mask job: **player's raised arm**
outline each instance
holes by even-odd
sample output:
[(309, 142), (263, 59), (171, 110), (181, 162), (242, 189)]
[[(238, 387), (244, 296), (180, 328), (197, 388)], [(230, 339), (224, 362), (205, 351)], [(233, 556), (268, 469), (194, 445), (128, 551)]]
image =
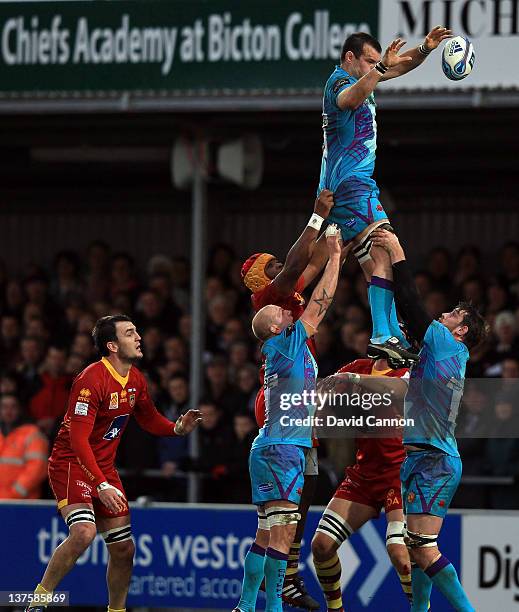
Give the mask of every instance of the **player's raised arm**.
[(387, 250), (391, 259), (395, 292), (395, 298), (397, 309), (412, 337), (421, 342), (428, 328), (432, 322), (432, 318), (427, 313), (417, 290), (403, 250), (397, 237), (394, 233), (379, 229), (372, 233), (373, 245), (379, 246)]
[(367, 44), (360, 58), (356, 58), (352, 51), (348, 51), (345, 56), (345, 60), (349, 60), (353, 66), (346, 68), (353, 73), (357, 64), (371, 66), (371, 69), (352, 85), (341, 91), (337, 98), (337, 106), (342, 110), (355, 110), (372, 94), (378, 83), (388, 71), (406, 63), (411, 62), (412, 58), (408, 55), (403, 56), (398, 53), (406, 41), (397, 38), (389, 45), (381, 59), (377, 50)]
[(314, 334), (332, 302), (336, 287), (341, 264), (341, 251), (342, 243), (340, 237), (340, 232), (335, 225), (330, 225), (326, 231), (326, 240), (329, 251), (329, 259), (321, 279), (312, 294), (310, 301), (301, 318), (301, 320), (309, 336)]
[[(304, 281), (304, 288), (308, 287), (313, 281), (323, 270), (328, 260), (329, 252), (327, 247), (325, 234), (323, 233), (316, 242), (310, 261), (302, 274)], [(341, 249), (341, 266), (345, 262), (354, 243), (350, 242)]]
[(323, 223), (328, 216), (333, 206), (333, 193), (326, 189), (321, 191), (314, 204), (314, 211), (306, 227), (287, 255), (285, 263), (282, 269), (277, 276), (273, 279), (272, 284), (277, 290), (280, 295), (289, 295), (293, 293), (295, 285), (307, 266), (311, 257), (315, 244), (316, 239)]
[(380, 81), (385, 81), (403, 75), (421, 65), (431, 52), (437, 48), (442, 41), (452, 37), (452, 31), (442, 26), (435, 26), (428, 34), (420, 45), (411, 49), (405, 51), (406, 56), (410, 56), (411, 60), (407, 62), (402, 62), (394, 66), (390, 67), (388, 71), (381, 77)]

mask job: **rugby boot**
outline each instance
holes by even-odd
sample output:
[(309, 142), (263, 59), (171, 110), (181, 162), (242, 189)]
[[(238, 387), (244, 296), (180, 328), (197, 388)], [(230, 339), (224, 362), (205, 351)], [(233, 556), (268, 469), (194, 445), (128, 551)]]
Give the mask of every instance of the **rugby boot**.
[(282, 599), (284, 603), (290, 606), (311, 611), (320, 610), (320, 604), (315, 600), (311, 596), (307, 591), (302, 577), (297, 574), (285, 580), (282, 593)]
[[(409, 351), (403, 346), (398, 338), (393, 336), (381, 344), (371, 342), (368, 346), (367, 352), (367, 356), (372, 359), (387, 359), (389, 364), (390, 359), (395, 364), (399, 363), (403, 364), (406, 363), (410, 364), (418, 362), (419, 356), (416, 354)], [(398, 367), (406, 367), (408, 366), (401, 365)]]

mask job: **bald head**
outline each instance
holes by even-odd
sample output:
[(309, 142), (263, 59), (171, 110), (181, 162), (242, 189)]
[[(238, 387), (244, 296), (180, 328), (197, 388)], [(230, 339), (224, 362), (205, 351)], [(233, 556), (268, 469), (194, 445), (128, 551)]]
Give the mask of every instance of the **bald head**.
[(257, 338), (264, 341), (274, 334), (279, 332), (273, 331), (272, 327), (277, 328), (276, 322), (278, 321), (281, 309), (279, 306), (271, 305), (267, 305), (260, 309), (253, 318), (252, 327), (253, 332)]

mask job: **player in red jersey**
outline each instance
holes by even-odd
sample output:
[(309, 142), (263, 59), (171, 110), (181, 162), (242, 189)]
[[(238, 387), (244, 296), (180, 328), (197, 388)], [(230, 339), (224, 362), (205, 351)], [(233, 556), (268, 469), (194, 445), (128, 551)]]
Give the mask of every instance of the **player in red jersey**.
[[(155, 407), (149, 395), (144, 375), (132, 364), (143, 356), (140, 346), (141, 339), (134, 324), (124, 314), (98, 319), (93, 332), (94, 342), (103, 359), (84, 369), (74, 381), (70, 394), (67, 411), (55, 442), (49, 462), (49, 480), (60, 512), (69, 528), (69, 535), (53, 553), (40, 584), (35, 589), (35, 600), (53, 592), (62, 579), (72, 568), (99, 531), (105, 540), (109, 553), (107, 580), (109, 595), (108, 612), (124, 612), (133, 564), (134, 546), (131, 536), (129, 509), (124, 490), (114, 463), (117, 448), (129, 418), (133, 415), (143, 429), (157, 436), (185, 435), (194, 429), (201, 418), (198, 410), (190, 410), (174, 423), (162, 416)], [(26, 609), (39, 610), (45, 607), (36, 601)]]
[[(341, 565), (337, 552), (341, 544), (368, 521), (379, 516), (380, 510), (384, 507), (388, 524), (386, 535), (386, 545), (389, 556), (398, 574), (405, 594), (411, 603), (411, 563), (404, 541), (404, 519), (401, 493), (400, 468), (405, 456), (401, 436), (372, 438), (361, 435), (356, 437), (356, 463), (346, 468), (345, 477), (323, 514), (312, 542), (312, 552), (317, 575), (325, 596), (328, 612), (343, 612), (342, 594), (340, 585)], [(336, 393), (345, 382), (360, 386), (363, 392), (378, 393), (391, 392), (394, 400), (403, 399), (407, 388), (408, 369), (391, 369), (385, 359), (359, 359), (343, 367), (333, 376), (324, 381), (320, 391), (333, 389)], [(381, 377), (390, 377), (390, 381)]]
[[(267, 305), (274, 304), (291, 312), (294, 322), (299, 319), (305, 308), (305, 302), (301, 293), (325, 267), (328, 257), (328, 251), (324, 239), (317, 240), (320, 228), (333, 206), (333, 194), (328, 190), (323, 190), (315, 202), (314, 211), (307, 226), (288, 253), (284, 265), (273, 255), (266, 253), (254, 254), (244, 262), (241, 272), (244, 283), (252, 294), (251, 299), (253, 307), (256, 312)], [(307, 513), (315, 492), (318, 469), (316, 448), (312, 448), (306, 455), (306, 464), (305, 479), (299, 509), (301, 516), (290, 551), (283, 591), (283, 601), (287, 604), (311, 610), (319, 610), (319, 604), (308, 594), (298, 571), (300, 550)], [(263, 365), (260, 371), (261, 386), (256, 398), (255, 411), (258, 427), (263, 427), (265, 416), (265, 405), (263, 385)], [(265, 516), (259, 514), (257, 542), (268, 542), (267, 520)], [(313, 337), (306, 340), (310, 351), (316, 357), (315, 341)], [(345, 247), (343, 251), (343, 261), (349, 248)]]

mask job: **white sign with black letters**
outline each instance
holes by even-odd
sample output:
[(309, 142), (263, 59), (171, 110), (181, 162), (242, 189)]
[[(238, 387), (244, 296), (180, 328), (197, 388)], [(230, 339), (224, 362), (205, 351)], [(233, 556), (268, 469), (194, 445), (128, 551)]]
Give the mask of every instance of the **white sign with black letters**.
[(492, 516), (464, 516), (462, 523), (462, 582), (470, 600), (477, 610), (498, 610), (506, 611), (519, 610), (519, 539), (518, 516), (492, 514)]
[(462, 35), (473, 41), (476, 57), (474, 69), (468, 77), (461, 81), (451, 81), (444, 76), (441, 65), (441, 53), (444, 43), (426, 59), (423, 65), (404, 76), (389, 81), (382, 87), (396, 89), (418, 88), (427, 89), (436, 88), (462, 89), (481, 87), (519, 87), (519, 71), (517, 67), (517, 58), (519, 54), (519, 0), (380, 0), (379, 19), (379, 40), (383, 49), (396, 37), (404, 38), (410, 47), (421, 43), (428, 32), (436, 25), (443, 25), (453, 30), (454, 35)]

